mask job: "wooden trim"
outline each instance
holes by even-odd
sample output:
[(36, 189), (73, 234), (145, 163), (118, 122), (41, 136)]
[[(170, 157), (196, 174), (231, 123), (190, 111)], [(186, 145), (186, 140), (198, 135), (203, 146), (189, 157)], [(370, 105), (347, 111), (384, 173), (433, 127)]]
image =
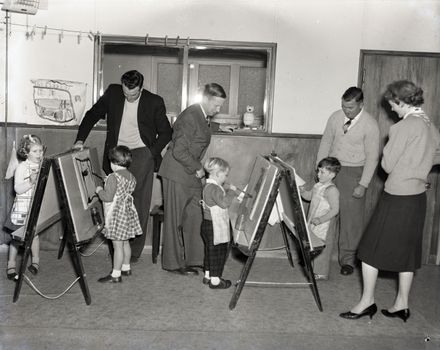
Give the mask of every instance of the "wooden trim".
[(96, 35), (94, 39), (94, 50), (93, 73), (93, 88), (92, 86), (93, 92), (93, 103), (97, 101), (100, 96), (102, 92), (103, 86), (102, 64), (102, 60), (104, 47), (102, 44), (101, 37), (102, 36)]
[(431, 57), (438, 58), (440, 57), (440, 53), (430, 52), (424, 52), (404, 51), (400, 51), (378, 50), (371, 50), (361, 49), (359, 58), (358, 77), (358, 87), (362, 88), (363, 86), (364, 72), (363, 68), (366, 55), (372, 55), (395, 56), (401, 56), (422, 57)]
[[(99, 35), (95, 36), (95, 63), (96, 67), (94, 75), (94, 93), (93, 98), (95, 102), (103, 92), (103, 80), (102, 71), (97, 70), (102, 68), (103, 52), (105, 45), (119, 45), (158, 46), (174, 48), (183, 48), (184, 52), (183, 56), (184, 60), (183, 64), (182, 87), (182, 101), (181, 105), (182, 109), (186, 108), (188, 104), (191, 104), (191, 97), (198, 87), (192, 86), (190, 76), (194, 77), (194, 72), (187, 72), (191, 62), (190, 49), (200, 50), (213, 48), (218, 49), (247, 50), (262, 53), (266, 52), (266, 78), (265, 95), (263, 104), (264, 122), (264, 132), (270, 134), (272, 130), (273, 119), (274, 89), (276, 49), (277, 43), (261, 42), (225, 41), (220, 40), (198, 39), (186, 38), (150, 37), (147, 35), (144, 37), (137, 36)], [(237, 108), (236, 101), (230, 98), (229, 113)], [(231, 66), (231, 74), (234, 67), (228, 61), (227, 65)], [(230, 88), (235, 88), (232, 79)], [(250, 64), (246, 61), (246, 66), (254, 66), (254, 64)], [(230, 92), (228, 96), (233, 96)], [(206, 61), (212, 64), (210, 60)]]
[(216, 132), (212, 134), (216, 137), (253, 137), (276, 138), (284, 138), (307, 139), (321, 139), (323, 135), (317, 134), (305, 134), (273, 133), (269, 133), (261, 131), (260, 132), (256, 131), (235, 131), (232, 133)]
[(361, 55), (379, 55), (400, 56), (408, 56), (429, 57), (436, 57), (436, 58), (440, 57), (440, 53), (432, 52), (426, 52), (404, 51), (400, 51), (378, 50), (371, 50), (361, 49), (360, 52)]
[[(267, 137), (278, 138), (286, 138), (309, 139), (319, 139), (323, 136), (319, 134), (307, 134), (285, 133), (269, 133), (262, 131), (236, 131), (232, 133), (217, 132), (213, 133), (214, 136), (231, 137), (262, 137), (269, 138)], [(30, 124), (20, 123), (8, 123), (8, 128), (30, 128), (44, 130), (58, 129), (67, 130), (78, 130), (78, 125), (73, 126), (45, 125)], [(98, 125), (93, 128), (94, 131), (106, 131), (106, 126), (98, 126)], [(0, 128), (5, 128), (5, 122), (0, 122)]]
[(188, 62), (189, 50), (187, 46), (186, 45), (183, 49), (182, 66), (182, 83), (181, 90), (182, 88), (181, 97), (181, 111), (182, 111), (188, 107), (188, 101), (189, 93), (188, 89), (189, 73), (189, 66)]
[(237, 116), (238, 114), (238, 106), (239, 84), (239, 77), (241, 64), (235, 64), (235, 63), (230, 65), (230, 75), (229, 98), (229, 115), (233, 116)]
[(264, 115), (266, 116), (270, 116), (270, 118), (265, 118), (264, 123), (264, 128), (268, 133), (272, 133), (273, 117), (274, 94), (275, 86), (275, 71), (276, 53), (277, 47), (276, 45), (267, 50), (267, 55), (268, 61), (267, 59), (266, 78), (266, 90), (264, 102), (264, 110), (265, 108)]
[(360, 52), (359, 58), (358, 77), (357, 86), (362, 89), (363, 89), (363, 85), (364, 73), (365, 73), (363, 68), (364, 64), (364, 59), (365, 55), (364, 50), (361, 49)]
[[(8, 122), (7, 125), (8, 128), (32, 128), (44, 130), (49, 129), (57, 129), (70, 130), (68, 129), (77, 130), (79, 126), (80, 125), (68, 125), (64, 126), (60, 125), (36, 124), (30, 124), (14, 122)], [(104, 126), (96, 126), (92, 129), (95, 130), (100, 130), (100, 129), (104, 130), (107, 128)], [(6, 127), (5, 123), (4, 122), (0, 122), (0, 127)]]
[(152, 45), (168, 46), (172, 47), (185, 46), (193, 47), (198, 46), (210, 46), (230, 48), (231, 47), (237, 48), (258, 49), (262, 49), (263, 47), (270, 48), (276, 47), (277, 43), (265, 42), (256, 42), (234, 41), (229, 41), (205, 39), (180, 38), (167, 38), (165, 43), (165, 38), (157, 37), (148, 37), (148, 43), (146, 43), (146, 37), (134, 36), (106, 35), (101, 35), (102, 40), (107, 44), (134, 44), (147, 46), (151, 44)]

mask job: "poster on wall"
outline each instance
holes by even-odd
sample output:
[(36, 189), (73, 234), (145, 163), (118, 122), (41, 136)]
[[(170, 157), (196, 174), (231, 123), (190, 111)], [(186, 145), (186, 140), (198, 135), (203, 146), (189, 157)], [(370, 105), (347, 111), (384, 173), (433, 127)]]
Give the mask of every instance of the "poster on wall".
[(87, 87), (86, 83), (62, 80), (44, 79), (36, 79), (31, 81), (33, 88), (33, 98), (36, 114), (35, 116), (28, 116), (27, 124), (39, 124), (40, 119), (48, 120), (57, 125), (75, 125), (79, 124), (85, 108)]
[(8, 98), (8, 110), (6, 116), (0, 116), (0, 123), (6, 120), (11, 123), (58, 126), (72, 126), (80, 124), (85, 112), (91, 107), (92, 103), (94, 48), (94, 42), (85, 36), (80, 41), (78, 35), (65, 32), (62, 34), (48, 30), (46, 34), (41, 33), (35, 29), (35, 35), (31, 36), (22, 28), (13, 26), (9, 39), (9, 47), (7, 55), (9, 61), (7, 94)]

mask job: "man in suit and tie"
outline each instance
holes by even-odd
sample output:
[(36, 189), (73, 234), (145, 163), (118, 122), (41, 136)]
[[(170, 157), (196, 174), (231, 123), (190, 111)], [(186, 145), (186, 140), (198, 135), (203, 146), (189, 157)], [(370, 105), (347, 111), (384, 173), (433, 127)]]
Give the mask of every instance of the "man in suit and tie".
[(134, 69), (123, 74), (121, 78), (121, 84), (110, 84), (104, 93), (85, 115), (79, 127), (74, 148), (82, 148), (85, 140), (96, 123), (101, 119), (106, 119), (107, 129), (103, 160), (103, 168), (107, 175), (111, 172), (110, 163), (108, 159), (108, 153), (110, 149), (118, 145), (128, 146), (132, 153), (132, 163), (129, 169), (136, 179), (137, 184), (133, 193), (134, 203), (137, 210), (143, 234), (130, 241), (132, 252), (132, 262), (136, 262), (139, 258), (144, 247), (151, 200), (154, 168), (156, 164), (160, 163), (162, 149), (167, 145), (171, 138), (172, 130), (167, 117), (164, 101), (161, 97), (143, 89), (144, 76)]
[(201, 161), (210, 143), (211, 137), (211, 130), (208, 118), (218, 113), (226, 98), (226, 94), (223, 88), (215, 83), (205, 85), (201, 102), (191, 105), (180, 114), (173, 125), (173, 136), (158, 173), (162, 177), (164, 197), (164, 221), (163, 232), (162, 265), (163, 269), (184, 275), (199, 274), (193, 267), (203, 266), (204, 246), (201, 235), (202, 212), (200, 203), (202, 192), (202, 179), (205, 175)]
[(364, 110), (363, 91), (356, 87), (349, 87), (342, 96), (341, 103), (342, 108), (332, 114), (328, 120), (319, 148), (316, 163), (328, 156), (337, 158), (342, 165), (341, 170), (335, 179), (335, 183), (340, 193), (339, 247), (339, 262), (341, 266), (341, 275), (352, 275), (356, 261), (356, 252), (364, 227), (365, 193), (376, 168), (379, 158), (379, 129), (377, 121)]

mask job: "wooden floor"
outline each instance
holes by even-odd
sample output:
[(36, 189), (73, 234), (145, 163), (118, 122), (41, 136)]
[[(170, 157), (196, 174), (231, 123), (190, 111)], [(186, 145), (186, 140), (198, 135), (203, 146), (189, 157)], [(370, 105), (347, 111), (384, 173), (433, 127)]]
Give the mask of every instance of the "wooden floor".
[[(351, 276), (340, 276), (336, 261), (332, 267), (331, 280), (317, 284), (325, 311), (319, 312), (309, 288), (260, 288), (245, 286), (234, 310), (228, 307), (234, 288), (226, 290), (212, 290), (202, 283), (202, 276), (178, 276), (162, 270), (160, 264), (152, 264), (150, 254), (144, 254), (139, 262), (132, 266), (133, 276), (125, 277), (121, 284), (101, 284), (96, 280), (110, 272), (111, 264), (106, 248), (102, 247), (89, 257), (82, 257), (92, 301), (88, 306), (77, 282), (64, 296), (52, 300), (41, 297), (25, 282), (27, 277), (41, 291), (51, 297), (61, 294), (76, 277), (68, 253), (57, 261), (57, 251), (42, 251), (40, 272), (36, 277), (27, 272), (18, 301), (12, 302), (15, 283), (8, 280), (4, 274), (0, 279), (0, 349), (260, 349), (397, 349), (401, 350), (440, 349), (440, 266), (424, 266), (417, 274), (411, 294), (411, 317), (406, 324), (398, 319), (387, 319), (379, 312), (372, 319), (364, 318), (352, 321), (343, 319), (338, 316), (356, 303), (360, 295), (360, 277), (358, 272)], [(281, 282), (306, 282), (299, 267), (291, 268), (284, 258), (257, 258), (247, 280)], [(381, 276), (378, 281), (376, 299), (379, 309), (390, 306), (395, 295), (396, 283), (394, 276)], [(244, 260), (230, 256), (226, 266), (224, 276), (234, 281), (238, 280)], [(0, 262), (6, 267), (7, 251), (5, 245), (0, 251)]]

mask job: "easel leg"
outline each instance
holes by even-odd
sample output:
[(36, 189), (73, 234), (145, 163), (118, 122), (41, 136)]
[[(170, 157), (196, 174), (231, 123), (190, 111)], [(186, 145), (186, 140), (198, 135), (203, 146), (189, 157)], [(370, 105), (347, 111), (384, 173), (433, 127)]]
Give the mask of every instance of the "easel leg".
[(248, 258), (247, 257), (246, 263), (242, 271), (234, 292), (230, 302), (229, 305), (229, 309), (232, 310), (234, 309), (237, 303), (247, 278), (256, 255), (256, 248)]
[(161, 214), (156, 214), (153, 218), (153, 227), (152, 248), (152, 260), (153, 264), (157, 264), (157, 257), (159, 253), (160, 241), (160, 231), (161, 227), (159, 216)]
[(305, 270), (307, 277), (311, 284), (310, 285), (314, 298), (319, 310), (323, 312), (323, 310), (318, 290), (313, 270), (311, 262), (311, 257), (310, 252), (306, 250), (303, 243), (301, 239), (298, 239), (302, 255), (304, 260)]
[(75, 271), (76, 272), (78, 277), (80, 278), (79, 281), (83, 295), (85, 299), (86, 304), (89, 305), (91, 304), (91, 296), (88, 287), (85, 273), (79, 253), (79, 247), (69, 242), (71, 254), (72, 259)]
[(284, 222), (281, 222), (280, 225), (283, 239), (285, 246), (285, 247), (289, 262), (292, 268), (294, 265), (291, 251), (290, 246), (288, 239), (288, 234), (284, 225), (285, 225)]
[(312, 292), (319, 310), (322, 312), (323, 310), (319, 294), (317, 287), (316, 281), (314, 275), (315, 274), (312, 274), (311, 283), (312, 283), (311, 286)]
[[(58, 252), (58, 259), (62, 259), (60, 258), (64, 255), (63, 254), (66, 244), (66, 233), (65, 235), (66, 230), (64, 229), (64, 230), (63, 237), (62, 237)], [(63, 225), (63, 226), (65, 229), (66, 225)]]
[(31, 247), (33, 240), (33, 234), (29, 239), (25, 239), (25, 248), (23, 256), (18, 274), (18, 279), (16, 282), (15, 290), (14, 291), (13, 302), (17, 302), (20, 293), (23, 279), (23, 276), (27, 266), (28, 257), (31, 252)]

